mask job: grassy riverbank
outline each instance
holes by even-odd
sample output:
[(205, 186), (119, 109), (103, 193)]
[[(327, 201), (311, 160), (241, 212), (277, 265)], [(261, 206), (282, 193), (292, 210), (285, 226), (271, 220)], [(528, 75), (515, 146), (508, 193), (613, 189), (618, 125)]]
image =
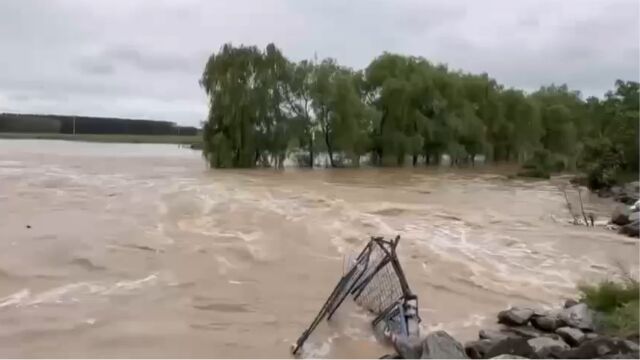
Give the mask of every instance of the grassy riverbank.
[(203, 141), (201, 135), (186, 136), (184, 135), (144, 135), (122, 134), (80, 134), (42, 133), (0, 133), (0, 139), (45, 139), (94, 142), (129, 143), (156, 143), (179, 144), (191, 145), (192, 144), (199, 144)]

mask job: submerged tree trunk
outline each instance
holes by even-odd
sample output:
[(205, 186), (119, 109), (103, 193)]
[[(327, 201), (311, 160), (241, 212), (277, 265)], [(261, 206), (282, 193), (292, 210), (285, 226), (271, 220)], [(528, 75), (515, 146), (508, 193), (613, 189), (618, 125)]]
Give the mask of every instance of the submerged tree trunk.
[(314, 147), (313, 136), (314, 135), (310, 136), (309, 154), (310, 158), (309, 165), (312, 169), (314, 166)]
[(332, 146), (331, 145), (328, 131), (325, 131), (325, 141), (327, 148), (329, 158), (331, 166), (331, 167), (335, 167), (335, 163), (334, 163)]
[(352, 167), (359, 167), (360, 165), (360, 160), (361, 156), (359, 155), (354, 155), (352, 158)]

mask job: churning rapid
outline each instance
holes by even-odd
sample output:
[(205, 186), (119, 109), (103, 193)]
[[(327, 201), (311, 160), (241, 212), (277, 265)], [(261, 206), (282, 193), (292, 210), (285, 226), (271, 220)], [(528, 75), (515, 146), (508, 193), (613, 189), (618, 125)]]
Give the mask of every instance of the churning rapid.
[[(638, 242), (603, 229), (570, 225), (560, 179), (533, 182), (510, 180), (489, 167), (464, 170), (439, 169), (275, 170), (208, 170), (199, 153), (173, 145), (104, 144), (30, 140), (0, 140), (0, 357), (256, 357), (289, 357), (289, 347), (311, 321), (342, 274), (344, 256), (360, 250), (370, 235), (401, 236), (399, 256), (413, 291), (418, 294), (423, 330), (444, 329), (461, 340), (474, 338), (479, 327), (494, 322), (493, 314), (511, 304), (552, 306), (575, 293), (575, 283), (614, 275), (620, 267), (638, 271)], [(368, 315), (355, 310), (338, 314), (336, 322), (306, 343), (306, 356), (368, 357), (381, 355), (367, 324)], [(614, 203), (584, 194), (585, 206), (604, 222)]]

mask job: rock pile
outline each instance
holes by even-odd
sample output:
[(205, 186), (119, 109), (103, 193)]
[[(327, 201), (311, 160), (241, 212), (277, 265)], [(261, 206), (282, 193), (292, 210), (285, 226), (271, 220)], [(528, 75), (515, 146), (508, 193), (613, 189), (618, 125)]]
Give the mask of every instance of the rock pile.
[(495, 330), (480, 330), (478, 340), (466, 343), (464, 347), (466, 355), (471, 359), (509, 358), (639, 358), (637, 338), (633, 341), (597, 334), (594, 319), (595, 314), (586, 304), (573, 301), (567, 301), (563, 309), (548, 311), (538, 311), (527, 308), (513, 308), (502, 311), (498, 314), (498, 322), (502, 326)]
[(395, 341), (394, 345), (398, 354), (385, 356), (386, 358), (458, 359), (462, 358), (481, 359), (529, 359), (552, 358), (585, 359), (603, 358), (614, 359), (640, 359), (637, 334), (632, 338), (624, 339), (598, 334), (594, 320), (598, 315), (585, 304), (568, 299), (561, 310), (539, 311), (528, 308), (512, 308), (499, 312), (498, 317), (499, 328), (479, 330), (479, 340), (468, 342), (463, 346), (445, 331), (432, 332), (423, 339), (412, 344)]
[(600, 197), (612, 197), (616, 200), (627, 205), (631, 205), (637, 202), (640, 198), (640, 181), (634, 181), (620, 186), (615, 186), (608, 188), (602, 189), (597, 192)]
[(638, 237), (640, 233), (640, 201), (636, 201), (632, 206), (621, 205), (616, 208), (613, 213), (610, 221), (612, 224), (620, 226), (618, 230), (619, 233), (633, 237)]

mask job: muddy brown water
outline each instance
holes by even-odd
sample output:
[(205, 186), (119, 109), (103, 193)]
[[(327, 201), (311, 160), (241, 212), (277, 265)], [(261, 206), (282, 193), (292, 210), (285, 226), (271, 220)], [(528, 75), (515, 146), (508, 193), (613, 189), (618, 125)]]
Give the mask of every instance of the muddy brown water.
[[(470, 170), (432, 169), (288, 170), (208, 170), (197, 152), (171, 145), (106, 144), (37, 140), (0, 140), (0, 357), (289, 357), (289, 346), (309, 324), (342, 273), (345, 255), (359, 251), (371, 235), (402, 236), (399, 255), (411, 287), (419, 296), (423, 332), (442, 328), (462, 340), (474, 339), (479, 328), (494, 323), (495, 312), (510, 305), (556, 306), (565, 298), (576, 295), (575, 283), (615, 276), (620, 265), (638, 273), (638, 243), (601, 228), (592, 229), (568, 224), (570, 218), (560, 186), (567, 180), (533, 181), (507, 180), (502, 170), (485, 167)], [(369, 315), (355, 309), (342, 309), (332, 324), (325, 324), (304, 348), (304, 357), (378, 357), (386, 350), (377, 345), (367, 325)], [(587, 210), (594, 213), (603, 222), (615, 204), (584, 193)]]

